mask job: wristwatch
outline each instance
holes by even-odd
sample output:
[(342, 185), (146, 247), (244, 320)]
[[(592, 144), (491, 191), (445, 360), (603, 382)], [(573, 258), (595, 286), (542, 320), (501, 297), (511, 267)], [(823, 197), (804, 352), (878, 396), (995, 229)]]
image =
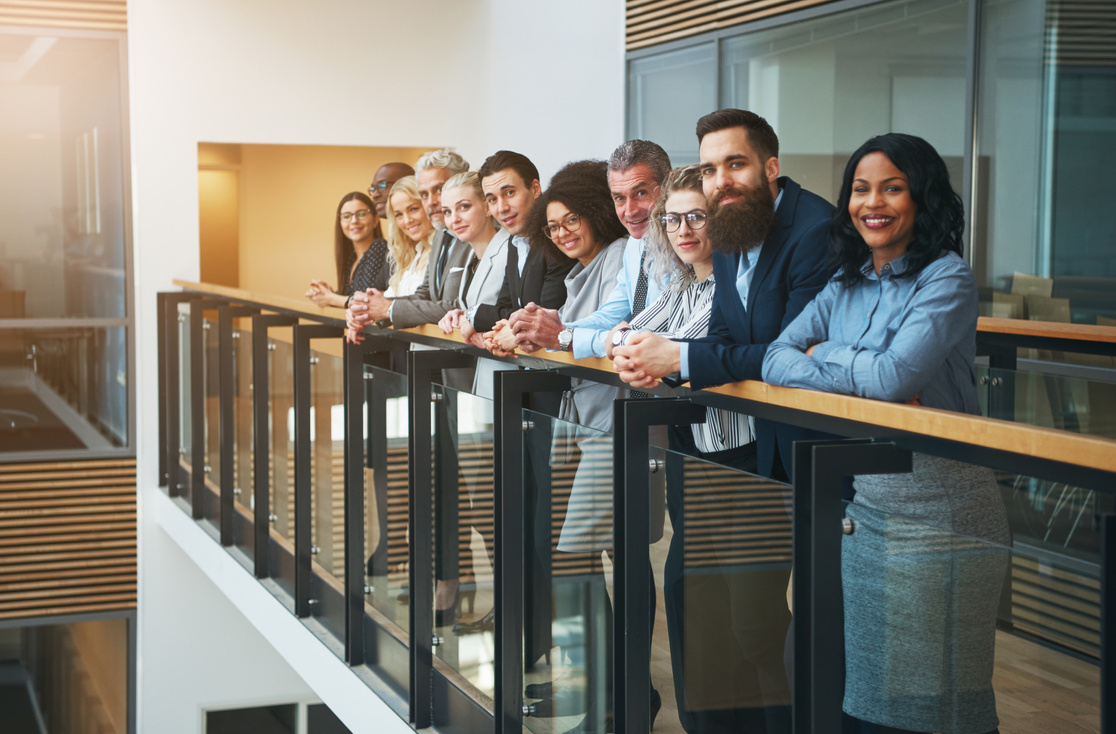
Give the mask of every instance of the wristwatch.
[(568, 327), (562, 330), (558, 335), (559, 350), (569, 352), (570, 351), (573, 335), (573, 330)]
[(614, 332), (612, 336), (612, 346), (620, 346), (624, 345), (626, 335), (632, 330), (626, 328), (624, 329), (620, 329)]

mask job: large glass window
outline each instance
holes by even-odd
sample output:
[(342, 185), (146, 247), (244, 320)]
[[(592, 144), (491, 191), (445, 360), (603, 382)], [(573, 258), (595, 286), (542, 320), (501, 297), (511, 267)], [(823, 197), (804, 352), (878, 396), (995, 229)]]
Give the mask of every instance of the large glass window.
[(664, 147), (675, 166), (697, 162), (697, 150), (694, 126), (698, 117), (716, 108), (717, 102), (716, 77), (716, 49), (714, 43), (706, 43), (700, 46), (662, 54), (633, 61), (630, 66), (629, 103), (630, 137), (655, 141)]
[(62, 31), (0, 33), (0, 182), (0, 438), (0, 452), (18, 452), (110, 450), (129, 446), (129, 329), (125, 189), (126, 161), (123, 127), (121, 35), (67, 37)]
[(782, 172), (830, 201), (835, 201), (843, 168), (851, 153), (872, 135), (893, 131), (916, 134), (932, 142), (949, 164), (957, 191), (961, 191), (965, 125), (967, 2), (955, 0), (921, 0), (865, 8), (728, 39), (722, 44), (722, 106), (749, 109), (766, 117), (780, 137), (780, 160)]
[(1116, 310), (1112, 287), (1116, 272), (1116, 210), (1109, 205), (1113, 188), (1111, 173), (1116, 162), (1116, 70), (1111, 63), (1116, 51), (1116, 21), (1064, 11), (1061, 4), (1036, 0), (1006, 0), (984, 4), (981, 42), (980, 95), (974, 188), (974, 268), (981, 283), (994, 290), (988, 315), (1056, 321), (1110, 324)]

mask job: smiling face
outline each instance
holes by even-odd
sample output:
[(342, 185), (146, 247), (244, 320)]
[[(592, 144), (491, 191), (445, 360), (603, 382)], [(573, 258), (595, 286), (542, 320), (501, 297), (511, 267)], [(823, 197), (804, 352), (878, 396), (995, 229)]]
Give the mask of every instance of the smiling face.
[(422, 241), (432, 233), (434, 229), (423, 208), (420, 201), (412, 198), (404, 192), (397, 192), (390, 197), (391, 210), (397, 227), (409, 237), (416, 242)]
[(877, 272), (882, 265), (904, 254), (913, 238), (917, 206), (911, 197), (908, 177), (882, 152), (873, 152), (861, 159), (854, 174), (848, 207), (848, 211), (855, 227), (870, 249)]
[(483, 189), (489, 214), (513, 235), (523, 235), (527, 222), (527, 216), (533, 203), (541, 194), (541, 187), (538, 180), (534, 180), (528, 185), (514, 169), (508, 168), (485, 177), (482, 182)]
[(377, 214), (382, 217), (386, 216), (385, 208), (391, 187), (399, 179), (412, 174), (409, 168), (397, 163), (390, 163), (382, 166), (377, 170), (369, 190), (369, 195), (375, 206)]
[(340, 210), (341, 226), (344, 235), (355, 243), (364, 243), (372, 240), (378, 221), (375, 211), (369, 209), (366, 204), (357, 199), (344, 202)]
[(642, 239), (650, 226), (650, 212), (660, 192), (660, 184), (655, 180), (650, 166), (644, 163), (638, 163), (630, 168), (620, 171), (609, 171), (608, 176), (610, 190), (618, 218), (633, 238)]
[(446, 227), (460, 240), (469, 243), (482, 240), (486, 242), (491, 239), (494, 229), (486, 207), (472, 186), (459, 186), (454, 188), (443, 190), (441, 194), (443, 219)]
[[(551, 241), (569, 258), (576, 259), (584, 265), (589, 265), (601, 248), (587, 219), (573, 214), (563, 202), (553, 201), (547, 205), (547, 227), (557, 227)], [(569, 227), (574, 227), (572, 233)]]
[(435, 226), (444, 226), (442, 218), (441, 193), (444, 183), (452, 176), (452, 172), (444, 168), (428, 168), (416, 173), (416, 181), (420, 196), (422, 205), (426, 211), (428, 217)]
[(762, 160), (760, 155), (750, 144), (748, 133), (743, 127), (733, 127), (706, 134), (699, 144), (699, 153), (704, 193), (710, 203), (728, 204), (740, 198), (745, 198), (758, 187), (765, 186), (771, 191), (773, 197), (777, 195), (776, 182), (779, 172), (778, 158), (772, 157)]
[(708, 228), (704, 226), (694, 230), (682, 215), (692, 212), (706, 213), (706, 197), (699, 192), (682, 190), (670, 195), (665, 204), (665, 214), (680, 215), (681, 219), (678, 229), (667, 234), (671, 246), (682, 261), (693, 266), (711, 263), (713, 250), (708, 234)]

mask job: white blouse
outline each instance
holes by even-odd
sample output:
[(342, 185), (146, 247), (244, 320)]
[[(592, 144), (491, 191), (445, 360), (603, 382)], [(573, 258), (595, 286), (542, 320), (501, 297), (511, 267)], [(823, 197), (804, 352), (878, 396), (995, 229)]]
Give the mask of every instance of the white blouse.
[(417, 247), (417, 253), (415, 258), (403, 272), (399, 280), (398, 287), (390, 286), (384, 293), (385, 297), (389, 299), (411, 295), (416, 292), (425, 279), (429, 256), (429, 249), (426, 242), (418, 242)]

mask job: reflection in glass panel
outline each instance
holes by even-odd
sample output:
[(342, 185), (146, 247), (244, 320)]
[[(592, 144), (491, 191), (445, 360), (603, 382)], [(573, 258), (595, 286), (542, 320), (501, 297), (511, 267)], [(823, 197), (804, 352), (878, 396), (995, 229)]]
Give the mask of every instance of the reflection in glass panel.
[[(189, 322), (190, 308), (188, 303), (178, 304), (177, 312), (177, 331), (179, 363), (178, 367), (179, 383), (178, 387), (179, 423), (178, 429), (179, 443), (178, 452), (180, 460), (180, 477), (186, 477), (192, 468), (192, 412), (190, 408), (192, 404), (191, 355), (191, 339)], [(184, 491), (187, 482), (183, 479), (179, 491)]]
[[(1085, 564), (1021, 543), (1018, 533), (1010, 546), (1004, 528), (996, 528), (1003, 514), (972, 496), (954, 506), (949, 523), (923, 513), (934, 484), (919, 466), (927, 461), (950, 467), (938, 476), (952, 475), (949, 491), (974, 488), (973, 476), (988, 475), (987, 469), (915, 455), (915, 474), (857, 478), (858, 499), (846, 508), (855, 529), (843, 539), (842, 552), (846, 668), (845, 711), (865, 720), (910, 730), (961, 731), (1062, 731), (1099, 725), (1099, 670), (1096, 664), (1031, 640), (1030, 633), (1067, 643), (1051, 635), (1052, 629), (1079, 628), (1088, 631), (1087, 615), (1097, 613), (1095, 581), (1082, 573)], [(910, 491), (924, 507), (910, 502), (890, 505), (913, 514), (890, 513), (875, 507), (869, 497), (877, 487), (885, 487), (893, 496)], [(1088, 654), (1096, 654), (1080, 644), (1070, 646)]]
[(241, 318), (234, 321), (233, 336), (234, 404), (233, 415), (234, 423), (233, 436), (234, 446), (224, 448), (233, 451), (234, 482), (234, 507), (240, 521), (233, 523), (234, 544), (246, 552), (249, 559), (254, 557), (253, 513), (255, 505), (254, 489), (252, 349), (251, 319)]
[(977, 367), (977, 374), (984, 414), (993, 418), (1107, 438), (1116, 438), (1116, 417), (1110, 408), (1116, 403), (1116, 381), (1089, 380), (1031, 371), (995, 369)]
[[(664, 540), (651, 546), (652, 563), (665, 613), (656, 625), (652, 656), (652, 685), (658, 688), (662, 707), (659, 724), (668, 730), (789, 732), (791, 699), (783, 657), (791, 619), (787, 596), (791, 564), (791, 529), (787, 486), (742, 470), (755, 467), (754, 444), (705, 455), (729, 464), (706, 460), (672, 450), (665, 454), (668, 518)], [(693, 451), (692, 429), (688, 426), (671, 429), (671, 445)]]
[(651, 140), (661, 145), (668, 153), (674, 166), (697, 162), (697, 142), (694, 133), (694, 124), (698, 116), (714, 109), (717, 103), (715, 45), (711, 43), (630, 61), (628, 92), (629, 100), (629, 138)]
[(342, 362), (340, 357), (323, 351), (311, 350), (311, 474), (312, 478), (311, 511), (311, 543), (316, 550), (314, 561), (326, 572), (340, 580), (344, 579), (344, 441)]
[[(493, 525), (493, 404), (491, 400), (451, 387), (437, 386), (442, 398), (435, 402), (434, 466), (435, 470), (435, 625), (445, 641), (435, 649), (437, 655), (459, 672), (480, 691), (490, 697), (494, 691), (493, 636), (495, 621), (493, 586), (494, 532)], [(472, 384), (472, 369), (446, 373), (463, 378), (453, 384)]]
[(202, 492), (202, 516), (213, 524), (211, 529), (215, 531), (219, 528), (220, 512), (221, 464), (220, 409), (219, 405), (220, 387), (220, 366), (218, 317), (216, 311), (207, 311), (202, 330), (203, 339), (204, 401), (204, 455), (206, 490)]
[(1110, 173), (1116, 162), (1116, 79), (1110, 61), (1116, 49), (1112, 20), (1102, 12), (1084, 21), (1061, 4), (1035, 0), (1007, 0), (982, 4), (978, 134), (974, 189), (974, 267), (980, 284), (993, 288), (986, 315), (1094, 324), (1116, 315), (1112, 284), (1116, 271), (1113, 243), (1116, 230), (1116, 211), (1106, 204), (1111, 197)]
[(0, 34), (6, 71), (0, 81), (0, 203), (0, 318), (125, 317), (125, 266), (123, 184), (125, 161), (121, 137), (120, 47), (117, 40), (63, 37), (46, 34)]
[(127, 365), (116, 360), (125, 356), (126, 327), (95, 328), (74, 326), (61, 328), (0, 329), (0, 452), (22, 452), (58, 449), (113, 449), (127, 444)]
[(407, 382), (406, 375), (379, 367), (365, 366), (365, 434), (367, 455), (365, 461), (365, 549), (368, 595), (366, 599), (374, 608), (404, 631), (409, 629), (409, 551), (408, 544), (409, 506), (409, 468)]
[(922, 0), (882, 4), (733, 38), (723, 42), (721, 106), (747, 108), (765, 117), (779, 136), (781, 172), (830, 201), (836, 201), (840, 176), (851, 153), (872, 135), (893, 131), (917, 134), (932, 143), (948, 164), (955, 190), (962, 191), (965, 124), (967, 2), (955, 0)]
[(286, 553), (269, 552), (269, 574), (285, 592), (294, 596), (294, 566), (293, 562), (294, 548), (294, 521), (295, 505), (294, 482), (294, 411), (293, 388), (293, 350), (290, 327), (269, 329), (268, 351), (269, 361), (270, 444), (271, 472), (269, 485), (270, 495), (271, 541), (285, 547)]
[(573, 424), (533, 411), (523, 411), (530, 428), (524, 435), (528, 458), (524, 480), (526, 506), (536, 510), (525, 523), (529, 528), (525, 562), (531, 578), (549, 579), (544, 589), (529, 585), (526, 603), (536, 610), (523, 618), (527, 647), (525, 658), (525, 703), (532, 708), (523, 725), (537, 732), (565, 731), (582, 722), (588, 731), (603, 731), (612, 703), (611, 684), (613, 612), (607, 587), (611, 582), (611, 534), (612, 512), (612, 437), (605, 433)]

